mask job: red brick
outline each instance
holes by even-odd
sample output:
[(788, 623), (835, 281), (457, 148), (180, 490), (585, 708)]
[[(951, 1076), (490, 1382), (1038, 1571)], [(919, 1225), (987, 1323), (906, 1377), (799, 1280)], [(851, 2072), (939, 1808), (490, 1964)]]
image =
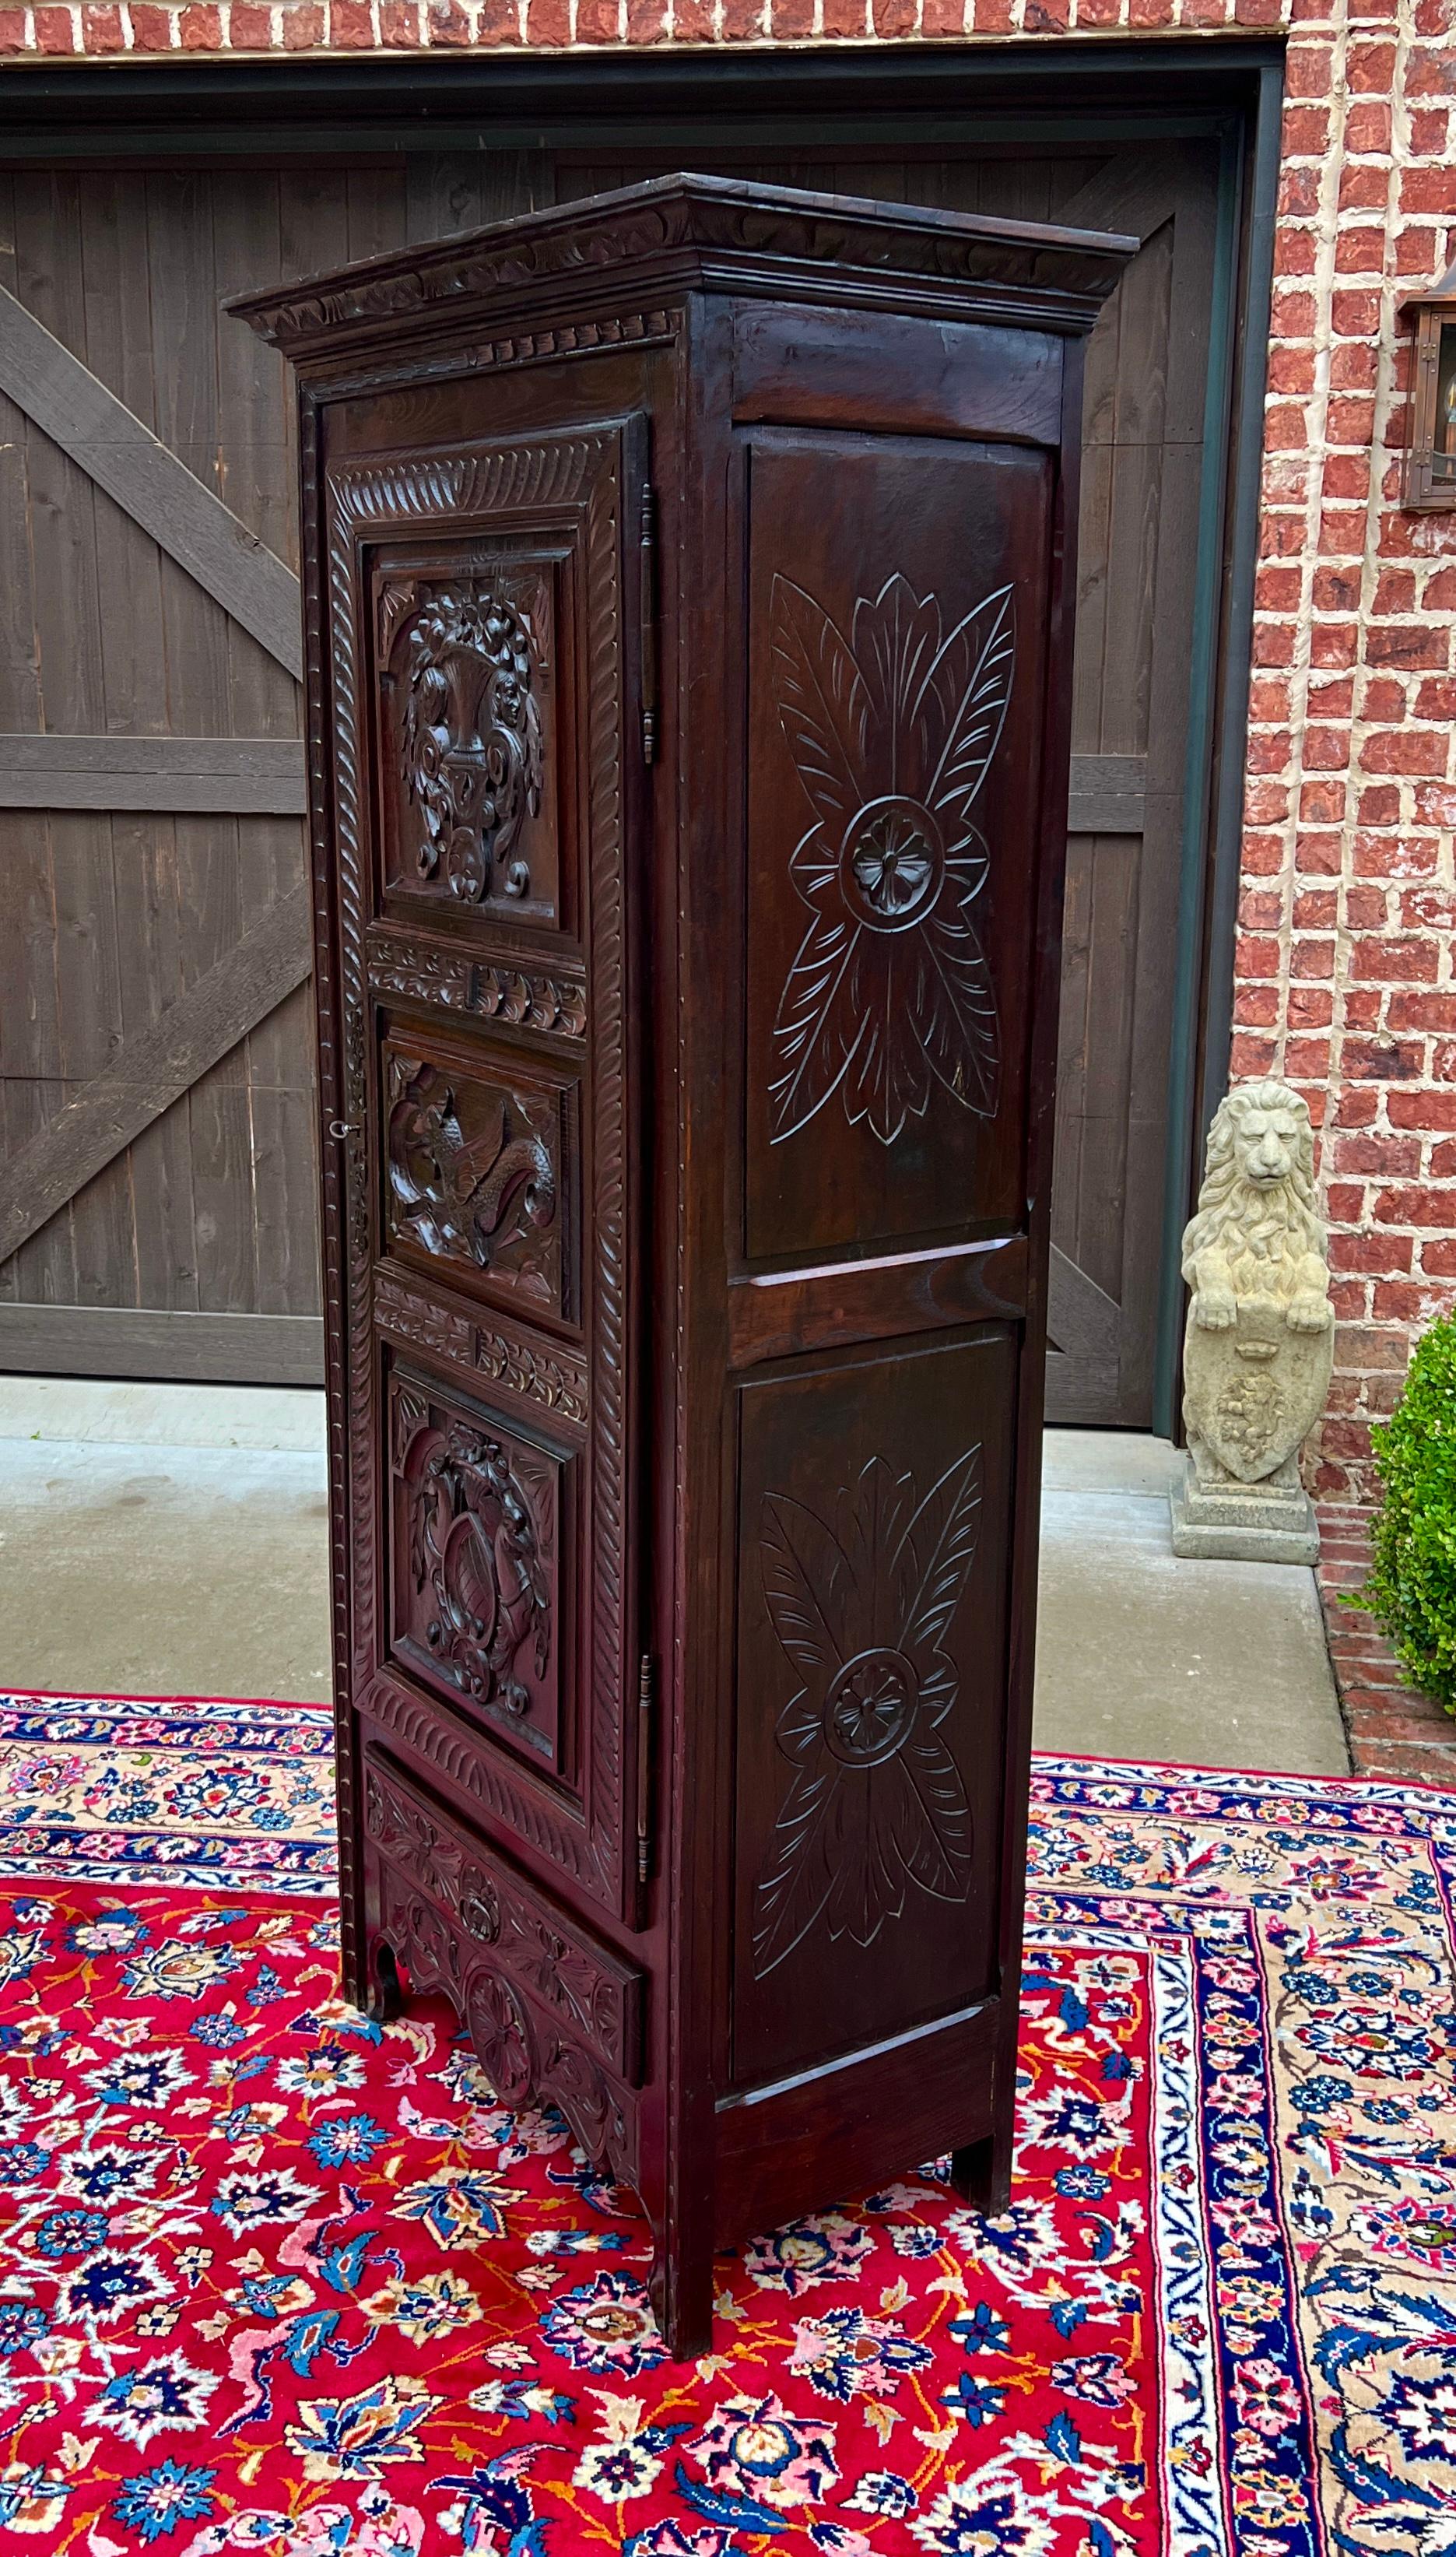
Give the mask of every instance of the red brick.
[[(221, 50), (222, 34), (220, 10), (216, 6), (204, 5), (204, 0), (191, 0), (191, 4), (179, 12), (178, 32), (181, 49), (190, 52), (215, 52)], [(323, 37), (323, 20), (320, 12), (319, 42)]]
[(1237, 1030), (1230, 1043), (1230, 1073), (1235, 1080), (1259, 1078), (1272, 1071), (1276, 1052), (1275, 1042), (1270, 1038), (1257, 1036)]
[(88, 56), (123, 52), (126, 46), (126, 37), (119, 6), (86, 6), (82, 11), (82, 49)]
[(526, 41), (533, 46), (564, 47), (570, 43), (571, 36), (568, 0), (528, 0), (526, 20)]
[(1450, 663), (1450, 630), (1425, 620), (1372, 623), (1367, 633), (1366, 660), (1372, 666), (1399, 666), (1403, 668), (1444, 671)]
[(1436, 165), (1422, 168), (1407, 168), (1401, 175), (1399, 189), (1399, 204), (1402, 212), (1418, 212), (1456, 214), (1456, 166)]
[(309, 5), (309, 0), (284, 0), (281, 21), (284, 47), (290, 51), (310, 51), (322, 45), (324, 38), (325, 15), (322, 5)]
[(1390, 105), (1373, 99), (1363, 99), (1351, 102), (1347, 113), (1345, 131), (1345, 146), (1348, 152), (1359, 154), (1386, 153), (1390, 150), (1391, 137), (1391, 113)]
[(1414, 1244), (1409, 1234), (1358, 1232), (1334, 1232), (1329, 1237), (1329, 1257), (1332, 1270), (1345, 1274), (1359, 1274), (1369, 1278), (1409, 1271)]
[(1310, 644), (1311, 664), (1320, 667), (1346, 667), (1355, 665), (1361, 653), (1361, 626), (1356, 620), (1337, 622), (1324, 620), (1312, 622)]
[(1243, 1027), (1270, 1028), (1277, 1022), (1279, 1009), (1277, 988), (1272, 986), (1256, 986), (1242, 985), (1235, 988), (1233, 1014), (1236, 1023)]
[(1246, 874), (1256, 875), (1276, 875), (1282, 872), (1284, 859), (1282, 841), (1276, 836), (1251, 834), (1245, 834), (1242, 849), (1242, 867)]
[(1324, 982), (1332, 980), (1334, 972), (1335, 946), (1333, 939), (1311, 938), (1294, 938), (1290, 950), (1290, 972), (1292, 976)]
[(1440, 1227), (1448, 1230), (1456, 1226), (1456, 1187), (1437, 1187), (1425, 1184), (1406, 1184), (1378, 1192), (1374, 1209), (1376, 1219), (1383, 1224), (1404, 1227)]
[(374, 40), (371, 11), (367, 0), (329, 0), (329, 40), (331, 47), (340, 50), (372, 50)]
[(1422, 1274), (1433, 1278), (1456, 1278), (1456, 1236), (1422, 1238), (1419, 1255)]
[(1379, 1178), (1415, 1177), (1420, 1171), (1420, 1148), (1418, 1140), (1376, 1135), (1340, 1135), (1334, 1144), (1334, 1167), (1339, 1172), (1368, 1174)]
[(618, 42), (619, 0), (578, 0), (576, 30), (576, 43), (590, 45), (611, 45)]
[(175, 30), (174, 13), (161, 6), (150, 5), (148, 0), (133, 0), (130, 11), (134, 50), (144, 52), (171, 51)]
[[(1328, 771), (1346, 769), (1350, 758), (1351, 740), (1348, 729), (1329, 727), (1310, 727), (1304, 732), (1302, 760), (1307, 769)], [(1379, 769), (1407, 768), (1402, 766), (1379, 765)]]
[(1365, 740), (1359, 758), (1361, 767), (1367, 771), (1434, 775), (1444, 775), (1449, 755), (1449, 740), (1440, 733), (1407, 730), (1373, 734)]
[(1456, 1091), (1435, 1089), (1415, 1090), (1392, 1090), (1388, 1097), (1387, 1109), (1392, 1126), (1421, 1132), (1456, 1131)]
[(0, 56), (23, 54), (27, 49), (27, 14), (24, 8), (0, 8)]
[(1341, 229), (1337, 235), (1334, 261), (1336, 272), (1343, 274), (1382, 274), (1385, 262), (1385, 231), (1376, 227), (1350, 227)]
[(1306, 832), (1301, 836), (1296, 847), (1295, 868), (1302, 875), (1338, 876), (1343, 867), (1340, 837)]
[[(1347, 162), (1340, 179), (1338, 202), (1340, 208), (1386, 208), (1389, 191), (1389, 177), (1384, 168), (1353, 165)], [(1347, 151), (1355, 147), (1351, 145), (1347, 130), (1346, 143)]]
[(1424, 1053), (1418, 1043), (1347, 1037), (1343, 1046), (1342, 1071), (1350, 1080), (1365, 1082), (1410, 1082), (1420, 1079)]
[(1286, 1015), (1291, 1028), (1328, 1027), (1333, 1020), (1333, 998), (1329, 989), (1295, 984), (1290, 986), (1286, 999)]
[[(269, 51), (271, 44), (271, 9), (264, 0), (262, 5), (253, 5), (251, 0), (232, 0), (229, 18), (229, 50), (235, 53)], [(415, 44), (418, 40), (414, 9), (410, 13), (410, 29), (408, 35), (391, 38), (387, 31), (383, 32), (382, 41)], [(384, 26), (384, 9), (381, 9), (381, 30)], [(389, 0), (384, 0), (384, 7), (388, 8)]]

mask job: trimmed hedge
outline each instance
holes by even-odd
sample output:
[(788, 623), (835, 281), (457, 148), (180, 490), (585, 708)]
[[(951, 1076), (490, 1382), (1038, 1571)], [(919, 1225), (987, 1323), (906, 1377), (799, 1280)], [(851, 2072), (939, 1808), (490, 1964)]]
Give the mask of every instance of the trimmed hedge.
[(1347, 1602), (1372, 1614), (1391, 1641), (1412, 1682), (1456, 1713), (1456, 1314), (1431, 1323), (1416, 1347), (1399, 1401), (1390, 1419), (1371, 1432), (1384, 1495), (1373, 1525), (1373, 1571), (1364, 1589)]

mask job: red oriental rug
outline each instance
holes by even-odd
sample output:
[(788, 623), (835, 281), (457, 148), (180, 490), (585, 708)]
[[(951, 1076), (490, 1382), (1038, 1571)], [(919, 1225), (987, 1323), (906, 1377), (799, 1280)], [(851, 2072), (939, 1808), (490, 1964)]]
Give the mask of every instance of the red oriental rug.
[(1387, 1786), (1038, 1760), (1015, 2200), (1003, 2218), (983, 2222), (928, 2169), (725, 2257), (713, 2354), (686, 2369), (665, 2361), (644, 2299), (645, 2231), (632, 2207), (584, 2165), (559, 2117), (502, 2110), (445, 2014), (426, 2009), (380, 2031), (335, 1995), (326, 1716), (310, 1707), (0, 1696), (0, 2524), (50, 2552), (393, 2557), (420, 2550), (643, 2557), (1451, 2557), (1456, 2548), (1456, 1798)]

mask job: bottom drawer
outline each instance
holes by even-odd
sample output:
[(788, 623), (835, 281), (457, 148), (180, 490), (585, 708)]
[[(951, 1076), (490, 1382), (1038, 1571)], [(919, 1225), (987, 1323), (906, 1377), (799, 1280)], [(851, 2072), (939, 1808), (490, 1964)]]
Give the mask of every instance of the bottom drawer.
[(641, 2080), (645, 1985), (644, 1972), (605, 1945), (499, 1853), (417, 1788), (382, 1752), (366, 1746), (363, 1759), (366, 1891), (372, 1966), (385, 1945), (417, 1990), (441, 1989), (456, 2005), (501, 2102), (549, 2101), (560, 2107), (585, 2147), (624, 2182), (636, 2172), (636, 2109), (629, 2091)]

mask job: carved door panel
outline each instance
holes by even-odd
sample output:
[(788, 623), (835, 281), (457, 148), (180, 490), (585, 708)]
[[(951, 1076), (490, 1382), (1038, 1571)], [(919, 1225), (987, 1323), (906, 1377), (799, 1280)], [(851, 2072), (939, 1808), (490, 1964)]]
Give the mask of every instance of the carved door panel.
[(334, 581), (331, 620), (349, 1235), (350, 1582), (354, 1698), (366, 1723), (434, 1785), (485, 1816), (618, 1914), (631, 1904), (621, 1719), (633, 1635), (627, 1557), (631, 1514), (623, 748), (625, 710), (624, 523), (641, 506), (645, 421), (632, 417), (503, 443), (462, 442), (418, 458), (338, 461), (327, 475)]

